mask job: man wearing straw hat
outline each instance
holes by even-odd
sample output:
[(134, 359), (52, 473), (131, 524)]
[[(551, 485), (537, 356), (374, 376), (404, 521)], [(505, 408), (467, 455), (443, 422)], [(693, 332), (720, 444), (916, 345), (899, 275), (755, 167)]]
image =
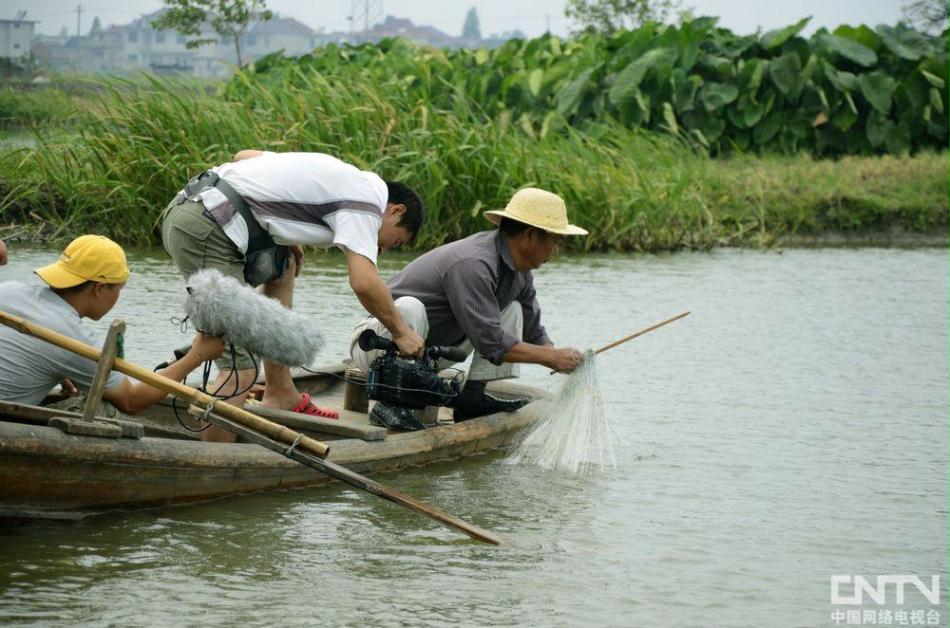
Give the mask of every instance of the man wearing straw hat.
[[(565, 202), (558, 195), (536, 188), (525, 188), (515, 193), (505, 209), (485, 212), (484, 216), (498, 227), (437, 248), (414, 260), (388, 282), (397, 307), (409, 326), (426, 339), (426, 344), (454, 346), (475, 352), (467, 382), (455, 404), (454, 415), (456, 421), (467, 420), (495, 412), (516, 410), (527, 401), (498, 399), (485, 392), (486, 382), (516, 376), (516, 363), (536, 363), (561, 372), (572, 372), (583, 360), (583, 354), (574, 348), (556, 348), (541, 323), (541, 311), (537, 300), (531, 272), (555, 256), (560, 238), (565, 235), (586, 235), (587, 231), (569, 223)], [(351, 354), (356, 366), (366, 372), (378, 351), (364, 352), (357, 344), (358, 335), (368, 328), (385, 337), (387, 331), (376, 319), (366, 318), (356, 329), (351, 342)], [(422, 429), (422, 423), (409, 421), (395, 413), (375, 410), (370, 418), (375, 422), (400, 429)]]
[[(34, 271), (46, 284), (30, 285), (17, 281), (0, 282), (0, 308), (9, 313), (90, 345), (100, 346), (81, 325), (82, 317), (98, 321), (114, 307), (130, 274), (123, 249), (105, 236), (84, 235), (72, 241), (57, 261)], [(87, 388), (91, 386), (97, 367), (95, 362), (37, 338), (24, 335), (9, 327), (0, 326), (0, 400), (38, 405), (56, 385), (62, 383), (66, 393), (78, 394), (76, 387)], [(139, 382), (135, 382), (113, 370), (107, 381), (103, 398), (128, 415), (142, 412), (165, 397), (165, 392)], [(220, 338), (198, 334), (187, 354), (159, 373), (179, 381), (202, 363), (219, 357), (225, 348)]]

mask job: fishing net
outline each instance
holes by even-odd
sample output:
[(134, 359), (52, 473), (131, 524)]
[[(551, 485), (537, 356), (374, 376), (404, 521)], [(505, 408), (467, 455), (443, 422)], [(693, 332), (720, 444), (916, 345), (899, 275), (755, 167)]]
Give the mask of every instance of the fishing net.
[(616, 465), (610, 439), (610, 429), (607, 423), (604, 403), (598, 380), (597, 369), (593, 351), (588, 350), (585, 360), (565, 382), (551, 403), (549, 412), (522, 441), (513, 455), (513, 462), (526, 462), (545, 468), (575, 473), (588, 470), (612, 468)]

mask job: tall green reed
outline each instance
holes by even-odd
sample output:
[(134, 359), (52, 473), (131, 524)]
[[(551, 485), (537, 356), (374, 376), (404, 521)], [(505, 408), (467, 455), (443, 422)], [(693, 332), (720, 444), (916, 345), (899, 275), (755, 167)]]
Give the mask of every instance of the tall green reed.
[[(356, 82), (299, 70), (280, 85), (243, 74), (236, 77), (241, 100), (207, 94), (191, 86), (154, 78), (108, 82), (96, 107), (79, 113), (78, 133), (65, 141), (61, 135), (40, 136), (36, 146), (0, 154), (0, 211), (4, 221), (39, 221), (53, 226), (47, 234), (72, 235), (81, 231), (101, 231), (130, 242), (156, 242), (159, 213), (190, 176), (246, 148), (327, 152), (390, 179), (402, 180), (418, 189), (428, 205), (428, 219), (416, 246), (426, 249), (487, 227), (480, 211), (503, 206), (516, 189), (531, 185), (553, 190), (566, 199), (573, 220), (592, 231), (591, 238), (571, 240), (574, 247), (626, 250), (667, 250), (737, 243), (763, 243), (799, 228), (855, 227), (825, 211), (849, 191), (811, 190), (803, 206), (789, 211), (799, 200), (783, 192), (788, 179), (802, 170), (800, 162), (820, 171), (821, 165), (801, 157), (766, 160), (711, 161), (672, 136), (627, 129), (610, 120), (577, 128), (563, 126), (544, 134), (508, 118), (490, 119), (462, 93), (439, 109), (392, 83)], [(910, 215), (918, 228), (946, 223), (946, 193), (935, 201), (918, 193), (897, 202), (897, 216)], [(937, 163), (945, 190), (945, 157), (923, 156), (914, 176), (931, 180)], [(893, 220), (894, 215), (869, 213), (856, 226), (873, 228), (875, 220)], [(760, 181), (759, 193), (751, 194), (750, 180)], [(924, 215), (917, 209), (920, 204), (937, 209)], [(880, 199), (881, 192), (868, 192), (867, 198)]]

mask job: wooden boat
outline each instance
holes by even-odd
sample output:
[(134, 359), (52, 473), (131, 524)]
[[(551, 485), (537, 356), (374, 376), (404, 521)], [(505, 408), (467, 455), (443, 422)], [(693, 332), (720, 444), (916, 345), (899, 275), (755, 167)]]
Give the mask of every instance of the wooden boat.
[[(169, 399), (135, 419), (144, 427), (144, 438), (107, 438), (66, 433), (53, 425), (69, 412), (42, 407), (0, 402), (0, 517), (74, 519), (110, 510), (163, 506), (260, 491), (326, 484), (330, 477), (255, 444), (205, 443), (185, 426), (194, 421)], [(423, 431), (399, 433), (370, 425), (366, 413), (343, 411), (338, 421), (312, 418), (286, 412), (258, 410), (263, 416), (331, 444), (328, 459), (359, 473), (372, 474), (487, 452), (509, 445), (523, 429), (538, 420), (546, 408), (545, 391), (509, 382), (492, 382), (488, 389), (500, 396), (529, 396), (533, 402), (516, 412), (495, 414), (457, 424), (451, 422), (450, 410), (441, 409), (438, 424)], [(299, 390), (310, 392), (318, 405), (340, 408), (343, 397), (342, 364), (314, 373), (294, 373)]]

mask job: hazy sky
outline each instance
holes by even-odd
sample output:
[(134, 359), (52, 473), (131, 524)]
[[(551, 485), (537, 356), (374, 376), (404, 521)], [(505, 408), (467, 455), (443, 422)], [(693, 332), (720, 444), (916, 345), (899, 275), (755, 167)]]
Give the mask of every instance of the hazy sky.
[[(805, 16), (811, 15), (810, 31), (821, 26), (863, 23), (874, 25), (881, 23), (894, 23), (900, 18), (900, 8), (905, 0), (799, 0), (792, 2), (773, 0), (683, 0), (683, 6), (692, 7), (697, 15), (720, 16), (722, 25), (740, 33), (754, 32), (758, 26), (767, 29), (788, 25)], [(483, 35), (519, 29), (531, 37), (545, 32), (549, 19), (551, 31), (558, 34), (567, 34), (572, 26), (564, 16), (565, 0), (446, 0), (436, 3), (424, 0), (383, 0), (383, 13), (409, 18), (418, 24), (430, 24), (451, 35), (460, 34), (465, 15), (470, 7), (477, 6)], [(75, 35), (77, 19), (76, 6), (82, 4), (82, 32), (87, 32), (94, 16), (99, 16), (103, 25), (126, 23), (163, 6), (159, 0), (0, 0), (0, 18), (12, 18), (20, 10), (27, 10), (29, 19), (40, 20), (37, 32), (56, 35), (64, 25)], [(350, 0), (267, 0), (268, 7), (284, 15), (293, 17), (316, 29), (347, 30), (352, 4)]]

